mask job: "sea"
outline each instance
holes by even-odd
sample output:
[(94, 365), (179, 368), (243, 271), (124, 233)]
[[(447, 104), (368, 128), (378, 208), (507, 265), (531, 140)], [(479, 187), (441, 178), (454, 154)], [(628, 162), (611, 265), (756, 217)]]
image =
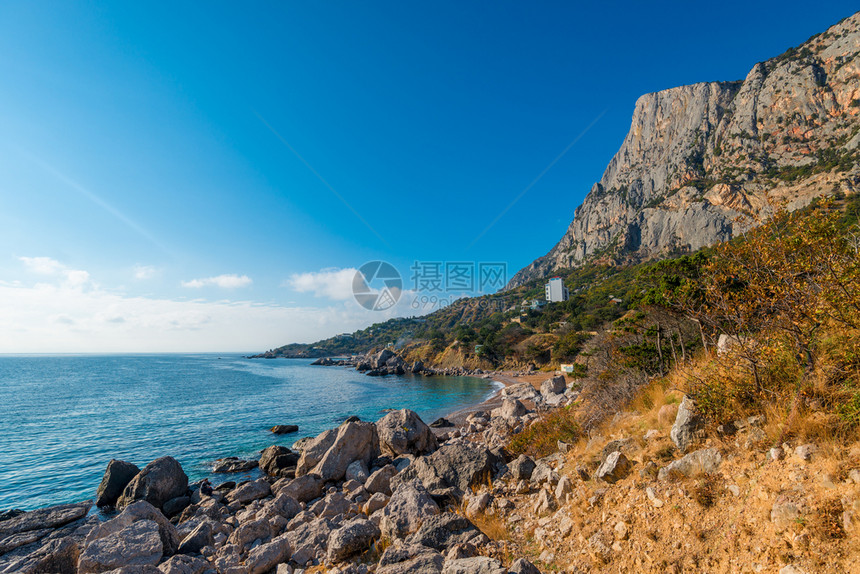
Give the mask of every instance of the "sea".
[[(211, 472), (213, 460), (229, 456), (257, 458), (261, 450), (274, 444), (290, 446), (297, 440), (337, 426), (351, 415), (374, 422), (390, 409), (411, 408), (427, 422), (489, 398), (501, 384), (474, 377), (367, 376), (345, 367), (312, 366), (309, 359), (249, 359), (237, 354), (173, 354), (165, 355), (76, 355), (0, 356), (0, 511), (17, 507), (24, 510), (92, 499), (110, 458), (136, 463), (140, 468), (156, 458), (168, 455), (180, 461), (191, 482), (206, 477), (214, 482), (252, 478), (260, 471), (218, 476)], [(275, 424), (298, 424), (299, 433), (277, 436), (268, 431)]]

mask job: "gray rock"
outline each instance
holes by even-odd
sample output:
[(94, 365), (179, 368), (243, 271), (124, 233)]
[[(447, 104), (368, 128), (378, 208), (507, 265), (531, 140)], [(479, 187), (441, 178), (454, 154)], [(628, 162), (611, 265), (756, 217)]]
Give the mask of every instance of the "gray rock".
[(376, 493), (371, 496), (363, 508), (364, 513), (369, 516), (378, 510), (385, 507), (389, 501), (390, 497), (380, 492), (381, 493)]
[(231, 502), (237, 502), (243, 505), (247, 505), (251, 501), (267, 497), (271, 494), (271, 488), (268, 482), (262, 478), (255, 481), (251, 481), (239, 486), (228, 494), (227, 500)]
[(405, 482), (418, 478), (428, 490), (438, 490), (454, 487), (464, 492), (472, 485), (487, 484), (497, 469), (504, 462), (498, 456), (482, 445), (472, 444), (446, 444), (430, 455), (418, 458), (392, 480), (392, 489), (396, 483)]
[(567, 386), (565, 378), (563, 375), (559, 375), (544, 381), (541, 386), (541, 394), (545, 396), (561, 394), (567, 390)]
[(188, 496), (180, 496), (166, 501), (163, 506), (163, 512), (165, 516), (172, 517), (178, 514), (191, 504), (191, 498)]
[(108, 464), (100, 484), (96, 493), (96, 507), (114, 506), (125, 488), (140, 471), (138, 467), (131, 463), (115, 459), (111, 459)]
[(255, 460), (250, 460), (240, 459), (237, 457), (228, 457), (215, 460), (212, 467), (212, 471), (215, 473), (230, 473), (243, 472), (255, 468), (260, 464)]
[(280, 480), (274, 488), (276, 494), (286, 494), (294, 498), (300, 502), (307, 502), (322, 496), (324, 482), (318, 475), (312, 474), (307, 474), (291, 480), (284, 479), (285, 481), (282, 485)]
[(298, 432), (299, 428), (297, 425), (288, 424), (284, 425), (276, 425), (270, 428), (270, 432), (277, 435)]
[(283, 517), (285, 520), (289, 521), (302, 511), (300, 503), (286, 492), (281, 491), (274, 499), (267, 501), (257, 515), (258, 517), (264, 517), (270, 520), (277, 516)]
[(376, 423), (381, 453), (388, 456), (396, 457), (405, 454), (419, 455), (428, 454), (436, 450), (438, 446), (436, 438), (432, 431), (420, 418), (414, 411), (407, 409), (402, 409), (389, 413)]
[(595, 474), (595, 478), (611, 483), (614, 483), (626, 477), (630, 472), (632, 465), (625, 455), (619, 451), (614, 451), (608, 455), (604, 461), (597, 470)]
[(427, 516), (423, 521), (417, 531), (409, 536), (405, 541), (407, 545), (418, 545), (444, 551), (453, 545), (469, 543), (479, 545), (488, 542), (486, 536), (482, 533), (466, 518), (457, 514), (448, 512), (436, 515)]
[(770, 518), (778, 532), (796, 526), (798, 520), (801, 516), (800, 509), (792, 502), (782, 497), (774, 503), (771, 509)]
[(326, 551), (326, 547), (330, 534), (337, 526), (326, 518), (318, 518), (301, 524), (294, 529), (288, 532), (286, 536), (293, 550), (293, 555), (292, 559), (298, 563), (303, 564), (303, 560), (296, 559), (298, 554), (302, 553), (306, 556), (313, 557), (322, 557)]
[(519, 558), (513, 562), (510, 568), (510, 574), (541, 574), (540, 570), (535, 566), (531, 562), (524, 558)]
[(264, 519), (242, 522), (230, 535), (226, 542), (236, 546), (239, 553), (245, 552), (257, 540), (268, 540), (271, 536), (271, 529), (268, 521)]
[(377, 574), (410, 574), (414, 573), (429, 574), (441, 574), (444, 556), (436, 550), (421, 546), (409, 545), (407, 546), (392, 546), (386, 550), (380, 560)]
[(270, 476), (284, 476), (288, 473), (294, 471), (298, 463), (299, 455), (293, 452), (288, 448), (282, 446), (274, 445), (263, 450), (259, 462), (260, 469)]
[(553, 512), (558, 509), (558, 505), (553, 495), (546, 489), (541, 489), (538, 494), (533, 509), (536, 515), (542, 515), (551, 512)]
[(446, 560), (443, 566), (442, 574), (508, 574), (508, 571), (504, 568), (498, 560), (483, 556), (476, 557), (451, 560)]
[(182, 555), (177, 555), (168, 559), (158, 566), (158, 570), (163, 574), (203, 574), (213, 568), (208, 561), (202, 558)]
[(350, 480), (354, 480), (363, 484), (366, 482), (369, 477), (369, 472), (367, 466), (363, 460), (356, 460), (347, 467), (344, 478), (348, 481)]
[(90, 573), (107, 572), (114, 569), (127, 566), (157, 565), (163, 555), (163, 549), (158, 524), (150, 520), (139, 520), (119, 531), (94, 541), (88, 545), (81, 554), (78, 563), (78, 571), (82, 574)]
[(806, 444), (797, 447), (794, 452), (795, 456), (802, 461), (810, 461), (818, 449), (814, 444)]
[(683, 453), (699, 438), (700, 438), (704, 424), (704, 420), (698, 415), (695, 404), (689, 397), (685, 396), (679, 407), (676, 418), (670, 433), (670, 437), (678, 449)]
[(291, 547), (286, 535), (276, 538), (251, 550), (245, 560), (245, 566), (250, 574), (263, 574), (271, 570), (280, 563), (285, 562), (289, 559), (291, 552)]
[(198, 554), (205, 546), (210, 546), (214, 544), (214, 533), (213, 522), (207, 520), (202, 522), (190, 533), (182, 539), (178, 549), (179, 554)]
[(536, 465), (533, 459), (522, 453), (518, 458), (508, 464), (508, 468), (515, 480), (530, 480)]
[[(296, 470), (296, 477), (311, 472), (319, 475), (325, 481), (337, 481), (342, 480), (349, 464), (357, 460), (362, 460), (367, 466), (372, 459), (379, 455), (379, 440), (376, 427), (373, 423), (361, 422), (348, 422), (338, 427), (333, 435), (331, 430), (321, 434), (303, 451)], [(327, 444), (329, 448), (323, 449)]]
[(89, 532), (84, 543), (87, 547), (96, 541), (114, 535), (140, 521), (147, 520), (157, 524), (163, 555), (170, 556), (176, 552), (180, 544), (180, 537), (176, 529), (157, 508), (145, 501), (137, 501), (128, 506), (116, 517), (93, 528)]
[(327, 558), (333, 562), (339, 562), (353, 555), (367, 550), (381, 535), (380, 529), (372, 522), (364, 518), (354, 518), (339, 528), (331, 532), (328, 539), (328, 547)]
[(412, 480), (401, 484), (397, 487), (388, 503), (384, 509), (380, 526), (383, 534), (390, 538), (401, 538), (417, 530), (428, 517), (439, 514), (439, 508), (427, 491), (420, 480)]
[(495, 409), (491, 412), (492, 417), (499, 417), (503, 419), (512, 421), (520, 418), (524, 416), (528, 413), (528, 410), (522, 402), (515, 398), (505, 398), (499, 408)]
[(340, 492), (335, 492), (328, 495), (310, 508), (311, 512), (322, 518), (333, 518), (339, 515), (356, 514), (358, 510), (357, 506), (348, 499)]
[(364, 485), (365, 489), (371, 493), (382, 493), (390, 496), (391, 492), (390, 481), (398, 472), (394, 465), (388, 464), (370, 475)]
[(31, 531), (55, 528), (67, 524), (84, 517), (92, 506), (92, 502), (59, 505), (24, 513), (0, 522), (0, 537)]
[(714, 448), (709, 448), (690, 453), (678, 460), (674, 461), (659, 471), (658, 476), (659, 481), (666, 480), (677, 474), (683, 476), (694, 476), (700, 474), (707, 474), (716, 472), (721, 464), (722, 457), (718, 450)]
[(188, 483), (188, 478), (181, 466), (173, 457), (162, 457), (150, 463), (139, 473), (132, 480), (125, 488), (117, 503), (117, 508), (123, 508), (139, 500), (144, 500), (157, 508), (161, 508), (166, 501), (186, 494)]

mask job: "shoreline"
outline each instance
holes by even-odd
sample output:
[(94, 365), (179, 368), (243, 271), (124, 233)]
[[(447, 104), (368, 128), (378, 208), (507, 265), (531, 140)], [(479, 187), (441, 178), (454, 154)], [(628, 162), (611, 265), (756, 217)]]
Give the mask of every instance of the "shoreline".
[(522, 383), (529, 383), (538, 390), (542, 381), (552, 377), (555, 373), (537, 371), (532, 374), (521, 374), (514, 371), (501, 371), (490, 374), (490, 381), (504, 385), (499, 388), (489, 397), (479, 403), (458, 409), (445, 416), (454, 426), (462, 426), (470, 414), (481, 411), (490, 411), (501, 406), (503, 399), (502, 393), (505, 388)]

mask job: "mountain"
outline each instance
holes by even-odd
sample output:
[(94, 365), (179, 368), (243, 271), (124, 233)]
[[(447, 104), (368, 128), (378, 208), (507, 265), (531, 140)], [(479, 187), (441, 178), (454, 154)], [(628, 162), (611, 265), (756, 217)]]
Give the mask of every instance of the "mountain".
[(860, 185), (860, 166), (857, 161), (860, 144), (860, 12), (774, 58), (755, 65), (743, 81), (700, 83), (643, 95), (636, 103), (630, 131), (603, 174), (574, 213), (574, 218), (562, 239), (546, 254), (518, 272), (510, 281), (508, 289), (593, 260), (614, 263), (639, 261), (681, 252), (688, 252), (733, 238), (779, 204), (793, 211), (824, 195), (854, 193)]

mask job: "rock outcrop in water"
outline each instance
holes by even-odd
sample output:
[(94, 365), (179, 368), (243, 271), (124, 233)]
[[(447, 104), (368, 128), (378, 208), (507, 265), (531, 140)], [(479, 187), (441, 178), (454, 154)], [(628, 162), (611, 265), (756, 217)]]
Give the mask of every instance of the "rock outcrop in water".
[(857, 161), (860, 142), (860, 14), (854, 15), (778, 57), (755, 65), (743, 81), (702, 83), (646, 94), (636, 102), (630, 131), (601, 178), (577, 209), (566, 233), (552, 250), (517, 273), (509, 283), (510, 288), (598, 258), (610, 261), (641, 260), (676, 252), (694, 250), (734, 237), (770, 211), (772, 203), (783, 203), (791, 210), (805, 205), (817, 196), (856, 192), (860, 183), (860, 166)]

